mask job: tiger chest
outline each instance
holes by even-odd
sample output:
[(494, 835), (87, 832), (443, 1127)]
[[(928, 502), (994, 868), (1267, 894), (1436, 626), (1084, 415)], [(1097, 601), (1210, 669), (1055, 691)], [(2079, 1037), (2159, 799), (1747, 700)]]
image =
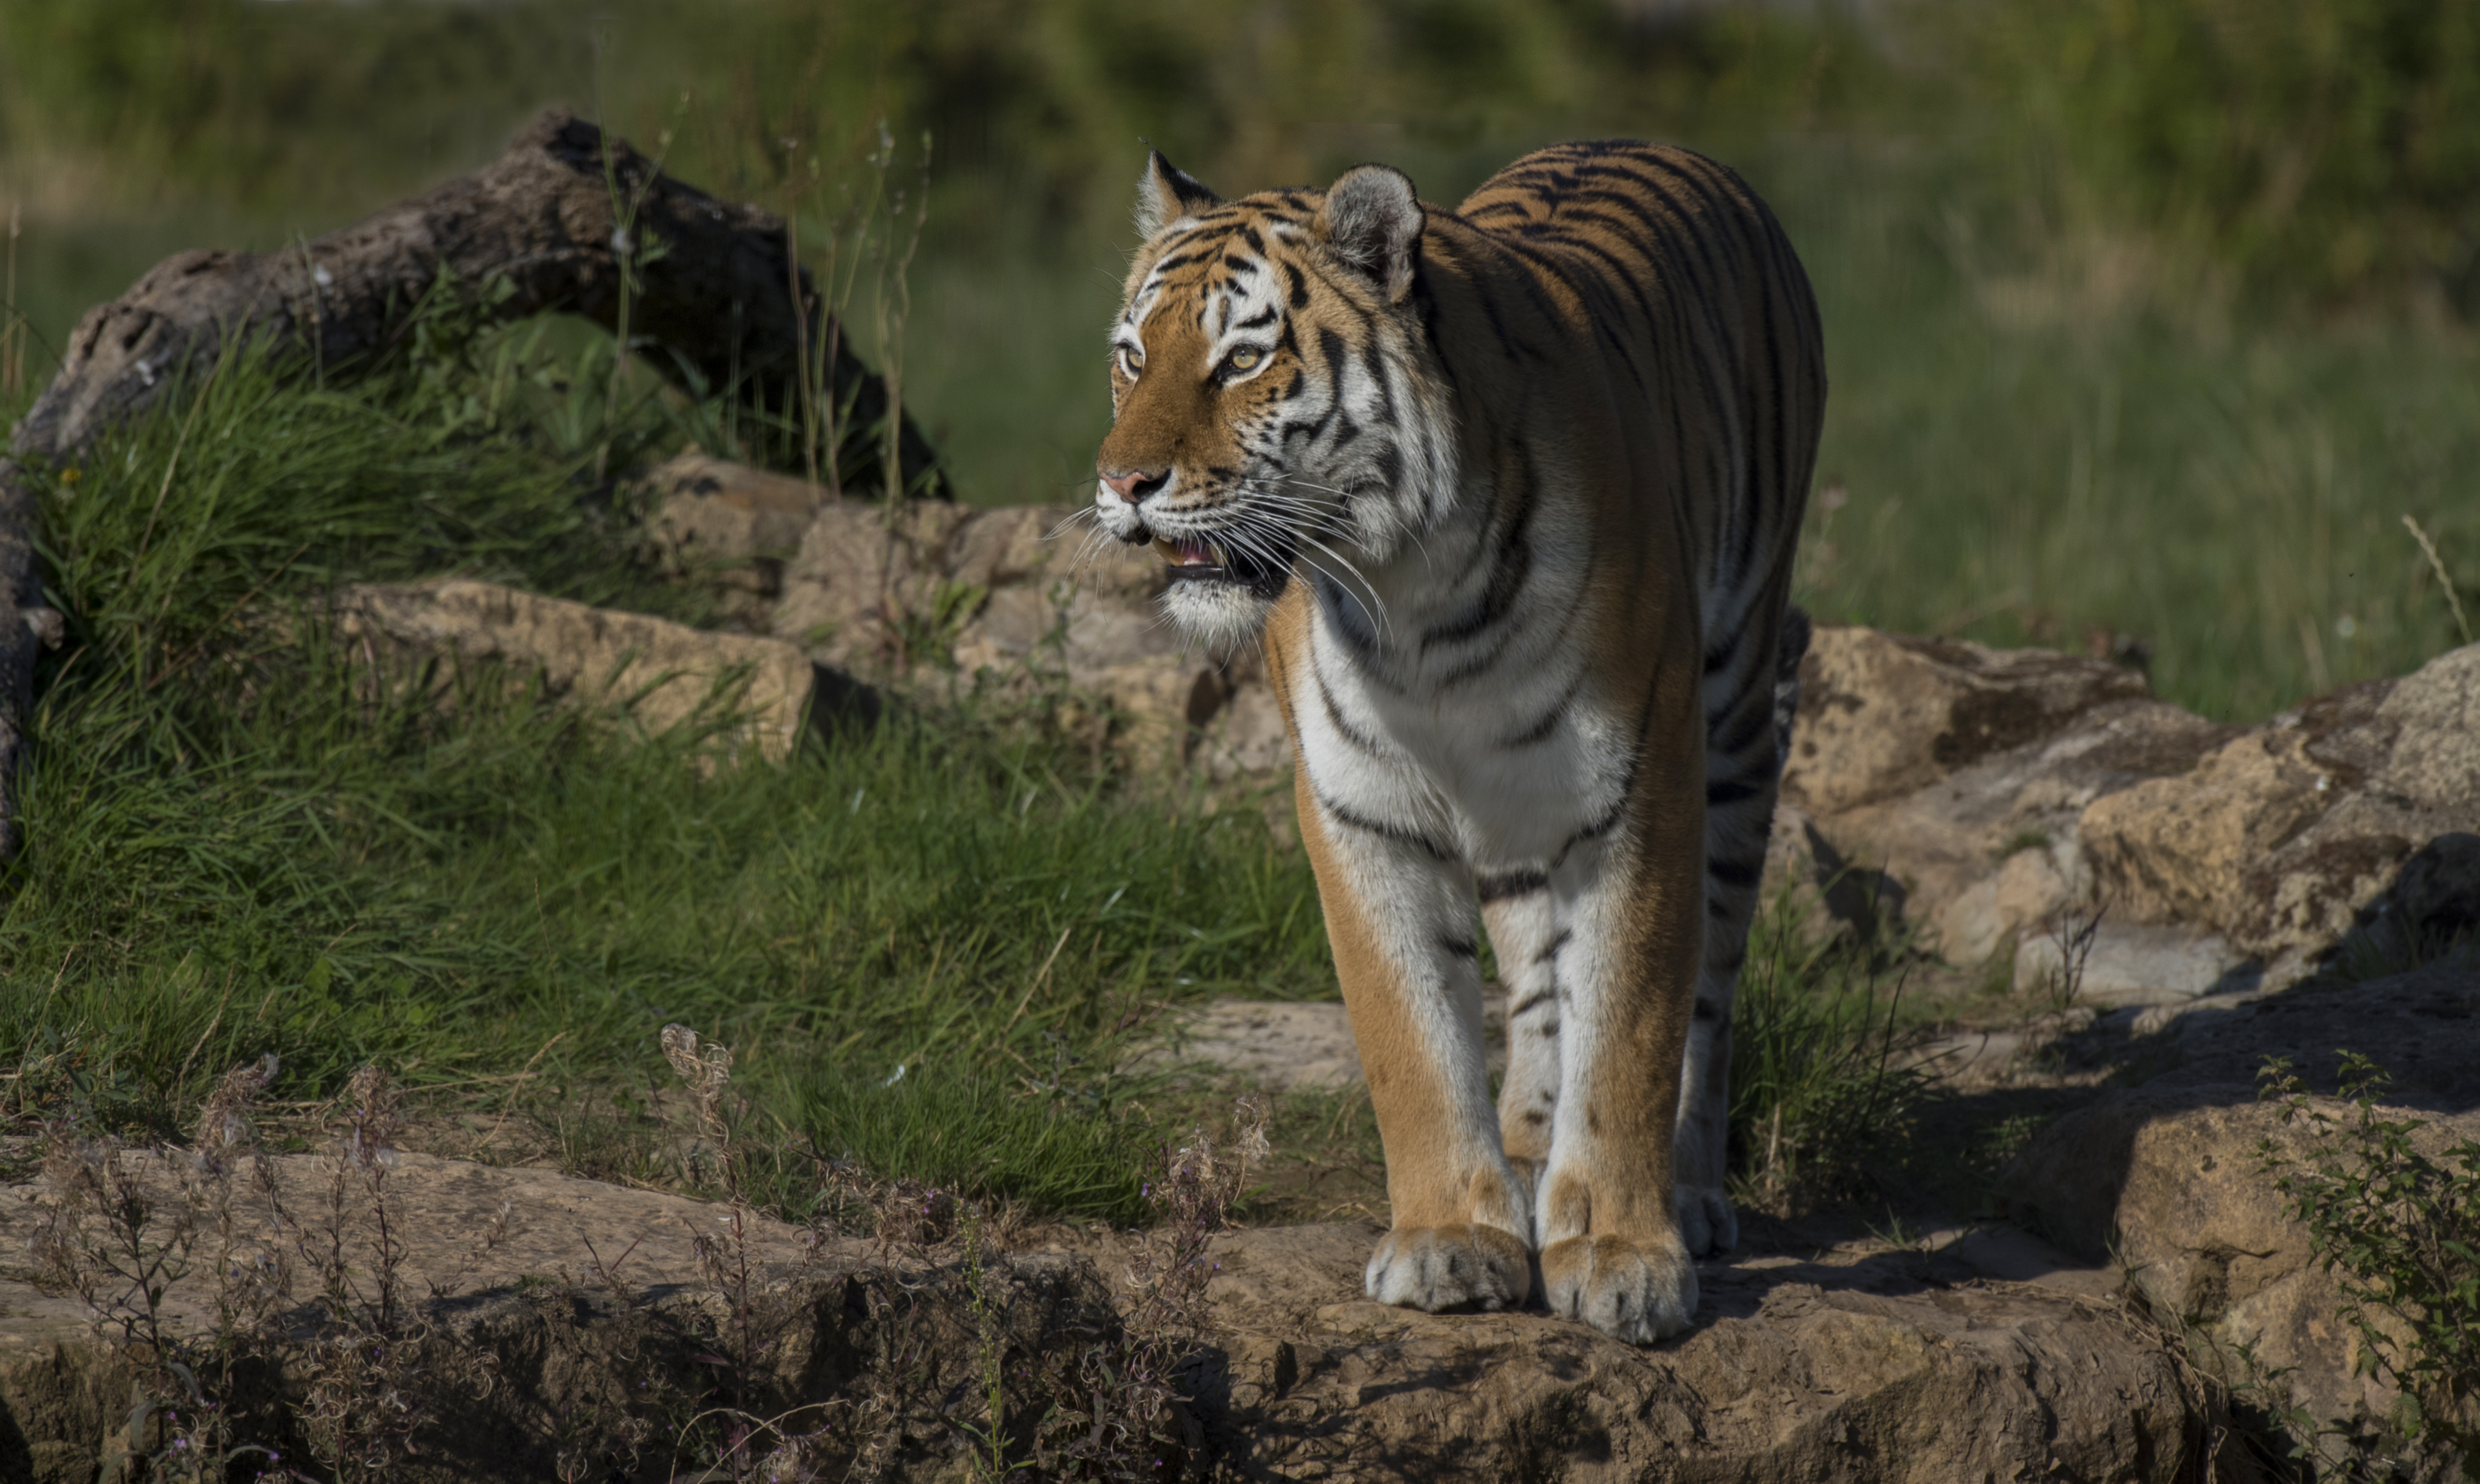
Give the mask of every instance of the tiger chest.
[(1330, 634), (1307, 635), (1286, 669), (1296, 754), (1320, 802), (1339, 820), (1378, 836), (1440, 847), (1481, 871), (1546, 864), (1582, 830), (1609, 814), (1625, 791), (1629, 760), (1624, 729), (1574, 661), (1511, 665), (1479, 676), (1434, 676), (1415, 669), (1382, 680), (1341, 652)]

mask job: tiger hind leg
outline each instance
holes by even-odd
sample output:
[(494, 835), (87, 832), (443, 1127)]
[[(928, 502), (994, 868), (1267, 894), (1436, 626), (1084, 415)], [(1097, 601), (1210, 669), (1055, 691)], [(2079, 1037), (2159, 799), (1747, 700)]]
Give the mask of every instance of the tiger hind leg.
[(1754, 661), (1766, 652), (1764, 629), (1752, 625), (1741, 643), (1755, 652), (1720, 668), (1708, 684), (1706, 910), (1703, 955), (1684, 1062), (1674, 1145), (1674, 1187), (1682, 1238), (1692, 1254), (1702, 1256), (1729, 1249), (1737, 1243), (1737, 1218), (1726, 1191), (1732, 1006), (1757, 902), (1781, 769), (1797, 703), (1797, 673), (1810, 639), (1811, 622), (1797, 607), (1785, 607), (1776, 628), (1770, 665)]

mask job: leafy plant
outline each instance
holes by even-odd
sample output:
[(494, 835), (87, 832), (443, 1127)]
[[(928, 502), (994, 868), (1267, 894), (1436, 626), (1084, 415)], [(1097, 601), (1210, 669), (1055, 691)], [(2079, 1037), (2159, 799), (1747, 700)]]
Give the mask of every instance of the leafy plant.
[(2297, 1154), (2267, 1139), (2260, 1147), (2260, 1159), (2286, 1202), (2286, 1215), (2306, 1225), (2314, 1263), (2334, 1277), (2344, 1301), (2339, 1315), (2358, 1338), (2357, 1369), (2393, 1386), (2400, 1397), (2396, 1422), (2408, 1440), (2444, 1445), (2470, 1459), (2480, 1444), (2480, 1142), (2466, 1138), (2443, 1147), (2420, 1137), (2427, 1120), (2380, 1108), (2390, 1076), (2364, 1055), (2344, 1052), (2338, 1075), (2342, 1113), (2328, 1112), (2282, 1058), (2269, 1058), (2260, 1073), (2261, 1097), (2276, 1101), (2283, 1123), (2306, 1135), (2305, 1149)]

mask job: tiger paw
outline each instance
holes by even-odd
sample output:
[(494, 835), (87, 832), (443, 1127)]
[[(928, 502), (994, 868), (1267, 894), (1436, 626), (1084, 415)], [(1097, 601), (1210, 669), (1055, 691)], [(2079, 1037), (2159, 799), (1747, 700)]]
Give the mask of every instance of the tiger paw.
[(1397, 1228), (1382, 1239), (1366, 1268), (1365, 1285), (1369, 1296), (1382, 1303), (1418, 1308), (1430, 1312), (1465, 1307), (1497, 1310), (1520, 1306), (1532, 1292), (1530, 1255), (1526, 1244), (1511, 1232), (1477, 1223), (1420, 1228)]
[(1706, 1257), (1728, 1251), (1737, 1245), (1738, 1233), (1735, 1211), (1725, 1192), (1718, 1188), (1682, 1187), (1675, 1190), (1675, 1205), (1682, 1241), (1692, 1257)]
[(1686, 1330), (1700, 1298), (1692, 1259), (1675, 1237), (1664, 1242), (1635, 1242), (1622, 1238), (1581, 1236), (1554, 1242), (1539, 1254), (1547, 1302), (1553, 1314), (1583, 1320), (1625, 1343), (1646, 1344)]

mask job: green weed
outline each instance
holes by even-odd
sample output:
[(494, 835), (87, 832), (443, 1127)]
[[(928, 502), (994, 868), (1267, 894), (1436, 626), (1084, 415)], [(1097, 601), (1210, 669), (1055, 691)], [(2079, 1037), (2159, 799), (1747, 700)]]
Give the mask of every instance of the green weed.
[(2480, 1401), (2480, 1141), (2465, 1139), (2430, 1153), (2419, 1146), (2427, 1120), (2380, 1110), (2390, 1078), (2365, 1056), (2344, 1052), (2338, 1076), (2345, 1111), (2338, 1115), (2317, 1106), (2285, 1060), (2269, 1057), (2260, 1074), (2260, 1096), (2276, 1101), (2284, 1123), (2307, 1134), (2305, 1153), (2293, 1153), (2267, 1139), (2260, 1148), (2260, 1162), (2286, 1201), (2286, 1215), (2307, 1226), (2313, 1261), (2335, 1278), (2344, 1302), (2339, 1316), (2356, 1333), (2358, 1373), (2377, 1376), (2400, 1394), (2395, 1422), (2410, 1443), (2441, 1445), (2467, 1460), (2480, 1446), (2474, 1401)]

